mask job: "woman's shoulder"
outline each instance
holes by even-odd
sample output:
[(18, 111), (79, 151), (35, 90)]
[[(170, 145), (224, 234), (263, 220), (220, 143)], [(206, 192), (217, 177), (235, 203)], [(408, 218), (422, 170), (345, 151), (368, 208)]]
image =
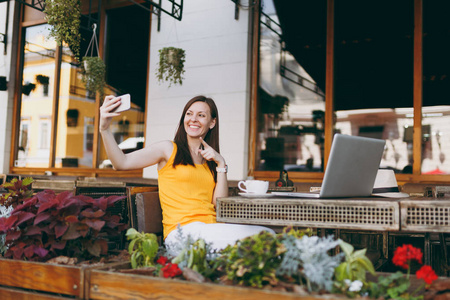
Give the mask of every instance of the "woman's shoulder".
[(176, 148), (176, 144), (173, 141), (169, 140), (162, 140), (164, 141), (160, 141), (154, 144), (157, 147), (164, 153), (167, 158), (169, 158), (171, 155), (174, 149), (175, 146)]
[(158, 142), (159, 146), (158, 144), (159, 147), (163, 152), (166, 160), (169, 160), (170, 156), (172, 156), (173, 150), (177, 148), (176, 147), (177, 145), (173, 142), (169, 140), (166, 140)]
[(148, 153), (154, 156), (160, 166), (165, 164), (170, 158), (176, 146), (172, 141), (168, 140), (161, 140), (163, 141), (159, 141), (152, 144), (148, 147)]

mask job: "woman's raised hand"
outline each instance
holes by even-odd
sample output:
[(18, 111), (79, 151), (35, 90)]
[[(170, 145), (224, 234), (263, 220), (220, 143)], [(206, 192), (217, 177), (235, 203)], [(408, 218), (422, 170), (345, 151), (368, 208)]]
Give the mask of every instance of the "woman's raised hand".
[(218, 167), (225, 167), (225, 161), (223, 157), (216, 151), (210, 146), (200, 137), (201, 138), (199, 138), (204, 148), (205, 149), (200, 149), (198, 150), (200, 154), (205, 160), (210, 161), (215, 161)]
[(120, 97), (116, 97), (111, 95), (108, 96), (106, 96), (102, 106), (100, 108), (100, 123), (99, 127), (100, 131), (103, 131), (108, 129), (111, 123), (113, 117), (121, 115), (118, 113), (111, 112), (120, 105)]

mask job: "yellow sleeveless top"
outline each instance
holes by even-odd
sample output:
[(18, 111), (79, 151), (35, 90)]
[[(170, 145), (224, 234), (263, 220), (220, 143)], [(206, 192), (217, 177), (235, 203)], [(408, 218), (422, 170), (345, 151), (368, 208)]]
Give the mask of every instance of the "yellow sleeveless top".
[(190, 165), (177, 165), (174, 169), (173, 164), (177, 149), (177, 145), (173, 142), (173, 151), (167, 163), (162, 169), (158, 171), (158, 177), (159, 195), (163, 217), (164, 238), (179, 225), (182, 226), (197, 221), (208, 223), (216, 223), (216, 213), (212, 201), (215, 184), (213, 176), (206, 163), (200, 165), (196, 163), (195, 167)]

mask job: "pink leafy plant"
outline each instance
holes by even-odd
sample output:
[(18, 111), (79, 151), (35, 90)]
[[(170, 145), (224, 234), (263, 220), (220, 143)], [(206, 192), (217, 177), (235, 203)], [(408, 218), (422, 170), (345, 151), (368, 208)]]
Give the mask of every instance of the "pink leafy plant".
[(26, 199), (13, 210), (10, 217), (0, 219), (0, 233), (6, 234), (6, 244), (9, 248), (3, 255), (8, 258), (21, 259), (36, 261), (44, 261), (61, 255), (86, 259), (108, 254), (107, 237), (120, 235), (122, 231), (126, 229), (126, 224), (120, 223), (120, 215), (111, 215), (107, 208), (125, 197), (117, 196), (103, 197), (96, 199), (87, 196), (79, 195), (75, 196), (70, 191), (57, 194), (50, 190), (46, 190)]

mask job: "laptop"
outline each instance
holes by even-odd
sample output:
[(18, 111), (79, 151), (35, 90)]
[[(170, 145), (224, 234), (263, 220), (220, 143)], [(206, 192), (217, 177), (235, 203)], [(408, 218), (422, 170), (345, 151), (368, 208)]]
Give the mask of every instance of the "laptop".
[(331, 198), (354, 197), (365, 197), (371, 195), (377, 173), (385, 147), (385, 141), (383, 140), (364, 137), (335, 134), (333, 141), (327, 166), (321, 188), (319, 193), (276, 192), (271, 193), (278, 196), (304, 198)]

